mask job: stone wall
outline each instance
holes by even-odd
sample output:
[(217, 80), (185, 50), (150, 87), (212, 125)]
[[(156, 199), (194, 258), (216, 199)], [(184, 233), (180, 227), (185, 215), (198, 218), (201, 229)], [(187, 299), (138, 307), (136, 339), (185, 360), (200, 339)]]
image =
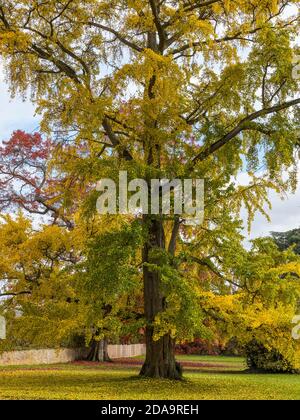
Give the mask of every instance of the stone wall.
[[(32, 365), (45, 364), (66, 363), (82, 359), (86, 353), (86, 349), (44, 349), (40, 350), (13, 351), (0, 353), (0, 365)], [(119, 358), (124, 358), (137, 356), (145, 354), (145, 344), (136, 344), (134, 345), (108, 345), (108, 351), (109, 355), (112, 359)]]

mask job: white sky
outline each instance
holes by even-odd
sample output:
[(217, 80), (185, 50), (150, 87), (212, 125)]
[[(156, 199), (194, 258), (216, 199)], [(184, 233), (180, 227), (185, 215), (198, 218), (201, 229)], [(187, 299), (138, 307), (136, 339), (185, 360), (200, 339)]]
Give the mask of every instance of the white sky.
[[(20, 129), (31, 132), (38, 129), (39, 120), (34, 114), (34, 107), (28, 100), (24, 101), (19, 98), (11, 99), (4, 81), (3, 70), (0, 63), (0, 142), (9, 138), (11, 134), (14, 130)], [(272, 203), (271, 220), (271, 224), (262, 215), (257, 215), (253, 224), (250, 239), (255, 237), (268, 235), (270, 231), (284, 231), (300, 227), (300, 184), (295, 195), (288, 195), (284, 202), (276, 193), (270, 192), (270, 199)], [(243, 185), (247, 178), (246, 174), (240, 174), (239, 179)], [(246, 216), (243, 212), (242, 216), (246, 218)], [(300, 173), (299, 180), (300, 182)]]
[(252, 227), (251, 238), (254, 238), (258, 236), (264, 236), (268, 235), (270, 231), (280, 232), (281, 231), (285, 231), (293, 229), (300, 227), (300, 190), (299, 186), (295, 195), (289, 195), (287, 199), (283, 201), (273, 192), (269, 195), (272, 203), (271, 220), (271, 224), (262, 215), (257, 215), (254, 223)]
[(34, 115), (34, 108), (32, 104), (28, 101), (24, 103), (21, 98), (10, 99), (10, 95), (7, 88), (6, 84), (4, 82), (3, 68), (0, 62), (0, 141), (8, 139), (13, 131), (19, 129), (26, 130), (30, 132), (37, 128), (39, 123), (37, 118)]
[[(245, 229), (245, 235), (249, 240), (261, 236), (266, 236), (272, 231), (278, 232), (285, 231), (300, 227), (300, 163), (299, 165), (298, 176), (299, 184), (295, 194), (286, 194), (284, 199), (274, 191), (270, 191), (269, 195), (269, 199), (272, 205), (272, 209), (270, 212), (267, 206), (265, 210), (270, 215), (271, 219), (270, 223), (262, 214), (257, 214), (252, 225), (250, 236), (248, 234), (247, 229)], [(237, 182), (243, 185), (247, 185), (249, 182), (249, 176), (245, 173), (241, 173), (237, 178)], [(242, 217), (246, 224), (247, 214), (246, 216), (246, 211), (242, 210)]]

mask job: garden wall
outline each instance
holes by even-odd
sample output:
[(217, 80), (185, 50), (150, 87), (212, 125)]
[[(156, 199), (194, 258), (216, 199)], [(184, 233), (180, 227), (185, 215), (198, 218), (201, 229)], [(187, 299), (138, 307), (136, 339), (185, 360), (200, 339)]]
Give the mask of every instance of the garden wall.
[[(82, 359), (86, 353), (86, 349), (43, 349), (41, 350), (36, 350), (14, 351), (0, 353), (0, 365), (34, 365), (43, 364), (66, 363)], [(108, 345), (108, 351), (109, 355), (112, 359), (119, 358), (133, 357), (145, 354), (145, 344), (135, 344), (133, 345)]]
[(131, 345), (108, 345), (108, 353), (110, 357), (110, 358), (114, 359), (115, 358), (122, 358), (133, 357), (142, 355), (146, 354), (146, 348), (145, 344), (133, 344)]

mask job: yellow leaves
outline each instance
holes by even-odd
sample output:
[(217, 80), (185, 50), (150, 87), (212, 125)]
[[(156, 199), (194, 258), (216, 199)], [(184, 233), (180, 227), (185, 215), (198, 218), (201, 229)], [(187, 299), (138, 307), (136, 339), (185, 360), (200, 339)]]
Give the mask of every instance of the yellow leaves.
[(189, 23), (197, 32), (199, 29), (199, 32), (206, 36), (207, 36), (213, 33), (214, 31), (213, 25), (209, 22), (205, 20), (199, 20), (199, 18), (195, 16), (193, 16), (189, 19)]
[(1, 215), (1, 219), (3, 219), (3, 223), (1, 223), (0, 228), (0, 244), (3, 252), (7, 248), (11, 248), (16, 247), (20, 245), (26, 241), (28, 232), (31, 227), (29, 220), (24, 217), (20, 212), (15, 219), (8, 215), (7, 216)]
[[(124, 111), (120, 117), (122, 119), (127, 118), (129, 125), (136, 124), (137, 118), (140, 122), (142, 131), (143, 128), (142, 123), (146, 121), (145, 130), (148, 130), (155, 125), (150, 122), (157, 120), (161, 123), (156, 125), (165, 125), (170, 123), (174, 117), (178, 117), (178, 112), (182, 98), (181, 91), (184, 81), (184, 73), (174, 61), (172, 56), (163, 56), (150, 49), (145, 49), (140, 55), (138, 60), (134, 61), (130, 64), (125, 64), (115, 75), (113, 85), (113, 90), (115, 95), (123, 98), (127, 105), (122, 105), (122, 111), (126, 107), (128, 110), (124, 116)], [(135, 98), (129, 102), (124, 93), (132, 83), (136, 86)], [(149, 133), (149, 135), (163, 141), (162, 134), (158, 131)], [(151, 96), (145, 93), (151, 88)]]
[(270, 273), (275, 273), (279, 276), (285, 274), (294, 273), (298, 275), (300, 278), (300, 262), (292, 262), (290, 263), (289, 263), (281, 265), (278, 267), (270, 269)]
[[(236, 22), (236, 18), (239, 13), (243, 12), (250, 16), (254, 18), (253, 24), (255, 21), (260, 24), (265, 22), (271, 14), (275, 15), (279, 12), (280, 4), (280, 0), (254, 0), (250, 2), (247, 0), (239, 0), (235, 1), (229, 0), (225, 0), (222, 2), (217, 2), (212, 5), (212, 9), (216, 14), (220, 15), (225, 12), (229, 16)], [(250, 23), (250, 17), (249, 20)]]
[(292, 316), (287, 316), (288, 311), (286, 306), (284, 307), (279, 305), (276, 309), (274, 308), (265, 309), (263, 303), (257, 303), (247, 308), (242, 315), (245, 320), (250, 328), (255, 329), (262, 327), (270, 327), (274, 326), (279, 327), (283, 323), (289, 322)]
[(128, 15), (128, 16), (126, 20), (126, 22), (128, 26), (133, 28), (136, 27), (136, 26), (139, 22), (140, 21), (140, 17), (136, 14), (132, 14)]
[(163, 335), (170, 334), (174, 339), (176, 336), (177, 328), (176, 323), (173, 318), (174, 314), (180, 310), (181, 306), (181, 299), (177, 293), (172, 293), (168, 296), (167, 303), (168, 301), (168, 306), (165, 310), (155, 317), (154, 326), (155, 331), (154, 336), (154, 341), (158, 341)]
[(269, 12), (269, 11), (273, 14), (274, 14), (278, 13), (280, 1), (278, 0), (262, 0), (264, 1), (259, 0), (257, 5), (258, 7), (257, 15), (257, 19), (256, 19), (258, 23), (264, 22), (266, 16), (268, 16)]
[(221, 4), (218, 2), (212, 4), (212, 8), (213, 12), (217, 14), (221, 14), (223, 12), (223, 8), (222, 4)]
[[(182, 20), (180, 20), (180, 25), (179, 25), (181, 33), (186, 37), (188, 43), (192, 46), (193, 42), (199, 43), (199, 41), (204, 41), (204, 44), (209, 42), (211, 40), (214, 33), (214, 28), (211, 22), (207, 20), (201, 19), (195, 14), (187, 15), (183, 15)], [(178, 28), (175, 29), (178, 30)]]
[(144, 55), (146, 60), (149, 60), (149, 63), (153, 63), (153, 67), (155, 67), (158, 69), (160, 68), (160, 64), (161, 65), (165, 66), (171, 64), (172, 60), (170, 57), (166, 56), (162, 56), (161, 54), (157, 53), (151, 49), (148, 48), (144, 50), (143, 55)]
[(207, 308), (216, 309), (225, 316), (227, 312), (228, 313), (232, 312), (238, 313), (241, 308), (240, 304), (245, 294), (241, 293), (230, 295), (217, 295), (212, 292), (200, 292), (200, 298), (203, 305)]
[(270, 9), (273, 14), (274, 14), (278, 13), (279, 9), (279, 3), (281, 3), (277, 0), (271, 0)]
[(15, 32), (11, 31), (6, 31), (8, 32), (1, 33), (0, 36), (0, 41), (3, 43), (7, 42), (8, 43), (16, 40), (16, 36)]
[(295, 312), (295, 308), (291, 305), (284, 304), (279, 301), (276, 307), (271, 307), (267, 308), (263, 302), (259, 303), (255, 303), (251, 305), (247, 306), (241, 315), (245, 321), (246, 324), (252, 329), (257, 329), (261, 328), (261, 332), (269, 330), (270, 332), (276, 330), (276, 334), (274, 335), (274, 339), (280, 340), (281, 337), (286, 336), (290, 337), (292, 341), (291, 333), (292, 327), (292, 320), (294, 316)]
[(71, 238), (71, 233), (62, 228), (58, 226), (52, 225), (54, 226), (48, 226), (44, 227), (42, 231), (38, 234), (33, 236), (32, 241), (33, 246), (31, 247), (41, 250), (43, 245), (49, 248), (50, 251), (56, 252), (61, 249), (65, 249), (66, 251), (70, 249), (72, 245)]
[(292, 322), (295, 312), (295, 308), (290, 305), (285, 305), (279, 302), (276, 307), (270, 308), (265, 308), (263, 304), (256, 304), (249, 308), (243, 313), (243, 317), (247, 326), (245, 333), (242, 339), (242, 343), (247, 343), (254, 339), (260, 343), (268, 350), (278, 352), (289, 363), (292, 368), (297, 369), (299, 368), (300, 343), (292, 338), (292, 330), (293, 326)]
[(30, 37), (26, 34), (24, 32), (18, 31), (14, 31), (6, 30), (8, 31), (0, 32), (0, 54), (7, 56), (12, 53), (16, 50), (26, 50), (27, 48), (30, 43)]
[(231, 8), (231, 4), (233, 3), (232, 0), (224, 0), (223, 2), (225, 11), (228, 12), (229, 12)]
[[(35, 267), (39, 265), (47, 267), (47, 258), (49, 263), (53, 257), (53, 266), (58, 265), (57, 257), (72, 251), (74, 246), (73, 233), (68, 232), (64, 229), (57, 226), (47, 226), (37, 233), (32, 231), (30, 222), (21, 215), (16, 219), (6, 218), (6, 222), (0, 226), (0, 263), (2, 276), (6, 277), (7, 272), (14, 273), (13, 278), (22, 282), (26, 280), (23, 273), (29, 273), (35, 271)], [(19, 269), (20, 265), (24, 268), (24, 272)], [(1, 265), (1, 262), (6, 263)]]
[(242, 205), (245, 206), (248, 213), (248, 230), (250, 231), (252, 223), (254, 219), (255, 213), (258, 211), (269, 220), (269, 216), (266, 210), (266, 207), (270, 209), (271, 208), (271, 204), (268, 197), (268, 192), (272, 189), (279, 192), (280, 185), (272, 181), (262, 177), (259, 178), (250, 173), (248, 174), (252, 179), (248, 185), (242, 186), (237, 186), (234, 192), (234, 197), (232, 202), (233, 210), (236, 211), (240, 211)]
[(60, 116), (60, 124), (64, 127), (69, 127), (73, 124), (75, 124), (79, 127), (77, 139), (93, 139), (93, 133), (99, 131), (99, 124), (102, 120), (106, 107), (110, 105), (110, 100), (102, 96), (93, 98), (90, 91), (84, 86), (75, 86), (71, 83), (67, 82), (67, 78), (66, 81), (58, 86), (59, 95), (50, 99), (52, 100), (40, 99), (38, 102), (38, 111), (42, 113), (46, 109), (48, 111), (43, 113), (42, 129), (48, 132), (51, 130), (51, 125), (53, 114), (59, 109), (61, 109)]
[(300, 370), (300, 346), (298, 346), (293, 356), (294, 363), (295, 369)]

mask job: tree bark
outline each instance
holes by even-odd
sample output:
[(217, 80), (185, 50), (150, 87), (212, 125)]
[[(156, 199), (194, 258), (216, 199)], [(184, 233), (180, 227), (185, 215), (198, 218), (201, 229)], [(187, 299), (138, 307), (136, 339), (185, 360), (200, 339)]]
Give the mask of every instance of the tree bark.
[[(146, 357), (145, 362), (141, 370), (140, 375), (146, 377), (176, 379), (181, 379), (182, 375), (182, 370), (180, 364), (176, 362), (174, 351), (175, 344), (170, 335), (163, 336), (158, 341), (154, 341), (153, 336), (154, 331), (153, 324), (156, 316), (165, 309), (165, 298), (162, 293), (161, 288), (161, 277), (159, 271), (153, 270), (144, 264), (143, 281), (144, 279), (144, 300), (146, 324)], [(143, 254), (143, 259), (144, 263), (149, 263), (159, 265), (159, 261), (152, 258), (151, 251), (165, 250), (165, 239), (162, 221), (150, 217), (144, 216), (144, 222), (148, 229), (149, 233), (149, 238), (144, 247)]]
[(98, 341), (93, 339), (91, 345), (89, 353), (87, 357), (88, 362), (89, 361), (96, 362), (111, 362), (111, 360), (108, 354), (108, 341), (105, 339)]
[[(182, 370), (180, 365), (175, 361), (174, 345), (174, 341), (169, 334), (154, 342), (154, 322), (157, 315), (165, 310), (166, 304), (166, 299), (162, 292), (161, 276), (158, 270), (152, 269), (146, 263), (153, 264), (159, 267), (161, 264), (159, 256), (155, 257), (155, 251), (166, 251), (165, 239), (162, 215), (158, 216), (144, 215), (143, 220), (145, 231), (149, 233), (143, 251), (144, 310), (146, 321), (146, 357), (145, 362), (141, 370), (140, 375), (146, 377), (176, 379), (181, 379), (182, 375)], [(161, 165), (160, 146), (155, 137), (151, 132), (157, 128), (157, 120), (149, 116), (145, 122), (145, 126), (151, 129), (145, 144), (149, 145), (149, 150), (145, 149), (145, 154), (147, 157), (147, 163), (149, 167), (155, 167), (159, 169)], [(156, 32), (148, 32), (148, 48), (157, 53), (162, 53), (164, 48), (164, 40), (158, 45)], [(150, 78), (146, 94), (150, 100), (156, 99), (154, 89), (157, 79), (157, 75), (155, 71)], [(153, 2), (154, 7), (153, 12), (158, 12)], [(150, 188), (150, 180), (147, 178), (148, 185)], [(161, 36), (165, 35), (161, 32)]]

